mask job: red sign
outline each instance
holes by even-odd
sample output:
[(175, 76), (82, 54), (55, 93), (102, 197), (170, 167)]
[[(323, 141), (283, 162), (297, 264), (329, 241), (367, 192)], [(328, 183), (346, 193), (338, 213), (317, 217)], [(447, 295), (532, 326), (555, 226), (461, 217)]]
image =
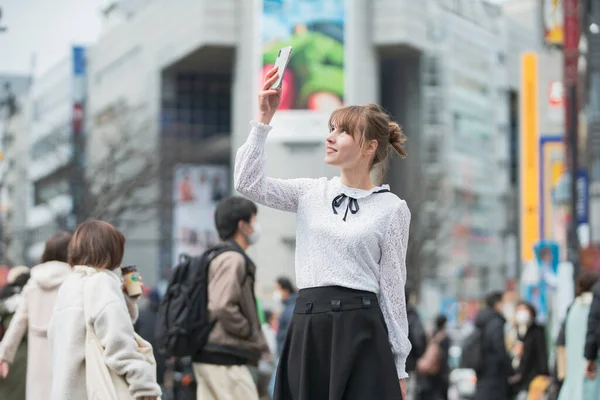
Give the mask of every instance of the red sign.
[(564, 92), (563, 83), (559, 81), (552, 81), (549, 86), (549, 94), (548, 97), (550, 107), (560, 107), (564, 106)]

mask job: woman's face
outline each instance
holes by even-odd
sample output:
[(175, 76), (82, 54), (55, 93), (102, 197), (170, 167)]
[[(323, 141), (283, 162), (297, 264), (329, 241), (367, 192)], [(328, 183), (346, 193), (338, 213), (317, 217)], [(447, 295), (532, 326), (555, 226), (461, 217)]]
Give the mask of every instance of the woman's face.
[(528, 307), (524, 305), (519, 305), (516, 309), (515, 315), (515, 319), (517, 323), (518, 324), (527, 325), (531, 324), (532, 320), (532, 316), (530, 311)]
[(354, 138), (351, 133), (342, 130), (335, 125), (330, 127), (330, 133), (326, 139), (326, 154), (324, 160), (326, 164), (344, 169), (348, 169), (356, 167), (359, 162), (367, 162), (363, 159), (359, 141)]

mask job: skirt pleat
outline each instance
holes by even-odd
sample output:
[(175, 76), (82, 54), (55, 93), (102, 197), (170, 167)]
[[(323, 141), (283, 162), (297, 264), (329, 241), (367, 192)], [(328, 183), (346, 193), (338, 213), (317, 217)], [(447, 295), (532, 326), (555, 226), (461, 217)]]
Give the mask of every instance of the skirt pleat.
[(338, 287), (320, 287), (300, 290), (294, 313), (280, 357), (274, 395), (274, 400), (397, 400), (402, 399), (398, 378), (384, 320), (375, 294), (368, 292)]

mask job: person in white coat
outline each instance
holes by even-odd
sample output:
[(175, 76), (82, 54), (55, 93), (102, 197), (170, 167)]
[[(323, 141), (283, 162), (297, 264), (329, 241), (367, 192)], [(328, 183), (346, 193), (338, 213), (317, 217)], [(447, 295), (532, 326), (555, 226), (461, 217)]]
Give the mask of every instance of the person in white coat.
[(79, 225), (73, 236), (69, 248), (69, 263), (73, 268), (73, 273), (68, 277), (59, 290), (48, 332), (52, 360), (53, 378), (50, 400), (78, 400), (88, 398), (88, 387), (86, 365), (86, 334), (89, 328), (97, 338), (102, 348), (103, 360), (110, 371), (123, 378), (127, 385), (132, 398), (146, 400), (157, 400), (162, 393), (156, 381), (155, 365), (151, 364), (140, 351), (135, 336), (133, 322), (137, 317), (137, 307), (135, 300), (124, 295), (121, 276), (117, 272), (123, 259), (125, 239), (122, 233), (108, 223), (96, 220), (89, 220)]
[(31, 400), (41, 400), (48, 399), (52, 381), (52, 371), (48, 349), (47, 332), (48, 325), (58, 290), (60, 286), (71, 272), (71, 268), (67, 263), (67, 253), (71, 235), (67, 232), (62, 232), (54, 235), (47, 240), (40, 264), (30, 270), (31, 277), (21, 293), (20, 303), (0, 344), (0, 376), (6, 377), (10, 370), (10, 365), (13, 361), (20, 344), (26, 332), (28, 347), (26, 389), (26, 399)]

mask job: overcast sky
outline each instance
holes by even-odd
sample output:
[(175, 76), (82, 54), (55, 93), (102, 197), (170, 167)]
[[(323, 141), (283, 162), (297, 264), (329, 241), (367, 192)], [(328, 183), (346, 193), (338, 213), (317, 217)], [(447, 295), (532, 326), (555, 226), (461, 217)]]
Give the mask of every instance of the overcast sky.
[(100, 9), (105, 0), (0, 0), (0, 6), (2, 10), (2, 17), (0, 25), (8, 28), (6, 32), (0, 33), (0, 73), (23, 73), (27, 74), (30, 70), (31, 58), (35, 54), (36, 63), (35, 72), (36, 76), (44, 72), (69, 54), (71, 44), (89, 44), (97, 40), (101, 27)]

